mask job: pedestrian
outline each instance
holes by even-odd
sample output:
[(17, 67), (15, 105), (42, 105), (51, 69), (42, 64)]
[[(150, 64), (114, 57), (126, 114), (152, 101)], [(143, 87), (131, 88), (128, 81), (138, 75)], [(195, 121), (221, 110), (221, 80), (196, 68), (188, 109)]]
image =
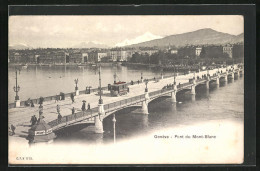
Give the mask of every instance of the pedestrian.
[(35, 115), (33, 117), (33, 124), (34, 126), (37, 122), (37, 119)]
[(39, 109), (39, 115), (41, 116), (43, 112), (43, 108), (42, 104), (40, 104)]
[(57, 101), (59, 101), (59, 95), (56, 94), (55, 104)]
[(34, 121), (34, 116), (31, 116), (31, 121), (30, 119), (31, 125), (32, 127), (34, 124), (33, 125)]
[(25, 106), (30, 106), (30, 98), (25, 102)]
[(72, 114), (76, 113), (75, 112), (75, 108), (73, 106), (72, 110)]
[(35, 107), (33, 101), (31, 99), (31, 103), (30, 101), (31, 104), (31, 107)]
[(87, 101), (83, 100), (82, 109), (81, 107), (82, 111), (84, 111), (86, 110), (86, 102)]
[(57, 113), (60, 114), (60, 107), (57, 103), (57, 108), (56, 106), (57, 110)]
[(74, 95), (75, 94), (71, 93), (71, 98), (73, 104), (74, 102)]
[(139, 85), (139, 81), (138, 79), (138, 83)]
[(62, 117), (60, 113), (58, 115), (58, 123), (62, 123), (61, 122)]
[(88, 103), (88, 110), (90, 110), (90, 103)]
[(11, 125), (12, 135), (16, 134), (15, 133), (15, 131), (16, 127), (12, 124)]

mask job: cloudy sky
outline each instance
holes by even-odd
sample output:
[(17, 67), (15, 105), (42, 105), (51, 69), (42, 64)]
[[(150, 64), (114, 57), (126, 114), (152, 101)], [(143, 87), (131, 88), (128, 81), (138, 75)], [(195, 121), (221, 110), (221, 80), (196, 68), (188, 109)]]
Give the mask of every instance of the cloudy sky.
[(71, 47), (82, 42), (89, 42), (91, 41), (97, 43), (105, 44), (109, 46), (120, 46), (137, 43), (150, 40), (164, 37), (170, 35), (183, 33), (193, 31), (204, 28), (211, 28), (217, 31), (237, 35), (244, 32), (243, 21), (243, 16), (222, 16), (177, 16), (165, 15), (163, 16), (13, 16), (9, 17), (9, 45), (21, 44), (25, 44), (35, 48), (40, 47), (53, 47), (62, 48)]

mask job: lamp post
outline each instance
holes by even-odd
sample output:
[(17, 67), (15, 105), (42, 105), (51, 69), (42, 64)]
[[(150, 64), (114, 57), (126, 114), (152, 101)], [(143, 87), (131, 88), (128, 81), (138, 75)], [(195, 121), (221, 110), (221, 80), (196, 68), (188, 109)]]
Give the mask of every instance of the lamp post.
[(78, 82), (78, 78), (74, 80), (74, 81), (76, 85), (75, 89), (77, 92), (78, 88), (78, 85), (77, 87)]
[(75, 84), (76, 84), (75, 91), (76, 96), (80, 95), (79, 94), (78, 85), (77, 87), (78, 82), (78, 78), (74, 80)]
[(18, 92), (20, 91), (20, 86), (18, 84), (18, 77), (17, 76), (18, 70), (20, 75), (20, 69), (16, 68), (15, 69), (16, 78), (15, 76), (16, 82), (16, 84), (13, 88), (13, 89), (16, 94), (15, 99), (16, 101), (19, 100)]
[(175, 64), (174, 65), (174, 86), (176, 83), (176, 77)]
[(115, 125), (116, 119), (115, 118), (115, 114), (113, 114), (113, 120), (112, 118), (113, 125), (113, 129), (114, 139), (114, 143), (116, 143), (116, 134)]
[(101, 65), (99, 65), (99, 93), (100, 95), (99, 104), (103, 104), (103, 100), (101, 96)]
[(114, 84), (116, 84), (116, 78), (117, 76), (115, 71), (114, 76)]

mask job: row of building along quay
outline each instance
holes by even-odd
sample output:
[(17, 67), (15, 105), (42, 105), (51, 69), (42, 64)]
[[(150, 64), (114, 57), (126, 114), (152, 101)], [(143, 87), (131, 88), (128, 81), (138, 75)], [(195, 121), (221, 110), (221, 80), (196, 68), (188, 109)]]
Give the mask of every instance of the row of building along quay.
[[(109, 49), (91, 48), (84, 48), (80, 49), (72, 48), (63, 49), (59, 48), (48, 48), (26, 49), (18, 50), (10, 49), (9, 51), (8, 62), (11, 64), (32, 64), (45, 65), (43, 64), (52, 65), (79, 64), (95, 63), (100, 62), (125, 62), (149, 64), (192, 64), (195, 62), (192, 60), (199, 60), (203, 61), (212, 60), (218, 62), (225, 62), (243, 59), (243, 47), (244, 47), (243, 43), (235, 43), (237, 44), (213, 45), (204, 45), (198, 46), (188, 45), (181, 47), (176, 47), (170, 45), (166, 47), (148, 47), (126, 48), (128, 47), (120, 48), (118, 47)], [(240, 60), (235, 62), (241, 62)]]

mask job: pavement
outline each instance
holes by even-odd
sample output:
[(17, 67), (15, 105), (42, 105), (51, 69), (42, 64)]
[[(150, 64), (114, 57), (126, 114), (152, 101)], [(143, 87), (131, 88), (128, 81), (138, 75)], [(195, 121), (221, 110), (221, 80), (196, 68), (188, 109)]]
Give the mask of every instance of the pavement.
[[(56, 119), (58, 115), (56, 107), (58, 104), (60, 107), (60, 112), (62, 116), (72, 115), (72, 109), (74, 106), (75, 112), (81, 111), (82, 101), (85, 100), (86, 102), (86, 108), (89, 102), (91, 109), (98, 106), (99, 95), (96, 93), (92, 93), (90, 94), (86, 94), (75, 96), (75, 101), (73, 104), (71, 98), (67, 98), (61, 101), (55, 102), (55, 100), (43, 102), (43, 113), (44, 119), (46, 123)], [(13, 136), (20, 137), (26, 137), (30, 128), (30, 122), (31, 116), (35, 115), (38, 119), (39, 113), (39, 104), (35, 104), (35, 107), (27, 107), (21, 106), (23, 107), (13, 108), (9, 109), (9, 125), (13, 124), (16, 128), (15, 132), (17, 133)], [(129, 86), (129, 90), (130, 90), (128, 94), (117, 97), (111, 97), (109, 91), (103, 91), (104, 95), (102, 95), (103, 103), (106, 104), (118, 101), (140, 95), (144, 94), (145, 88), (145, 82)], [(160, 79), (159, 82), (151, 81), (148, 84), (148, 91), (151, 92), (156, 91), (161, 89), (168, 84), (173, 84), (174, 78), (170, 77), (171, 78)], [(186, 83), (189, 79), (194, 77), (194, 73), (189, 73), (191, 74), (176, 76), (176, 84), (182, 83)], [(227, 68), (222, 68), (218, 69), (210, 70), (209, 73), (211, 75), (219, 71), (225, 72)], [(195, 77), (200, 76), (207, 74), (207, 71), (201, 71), (200, 73), (196, 73)]]

